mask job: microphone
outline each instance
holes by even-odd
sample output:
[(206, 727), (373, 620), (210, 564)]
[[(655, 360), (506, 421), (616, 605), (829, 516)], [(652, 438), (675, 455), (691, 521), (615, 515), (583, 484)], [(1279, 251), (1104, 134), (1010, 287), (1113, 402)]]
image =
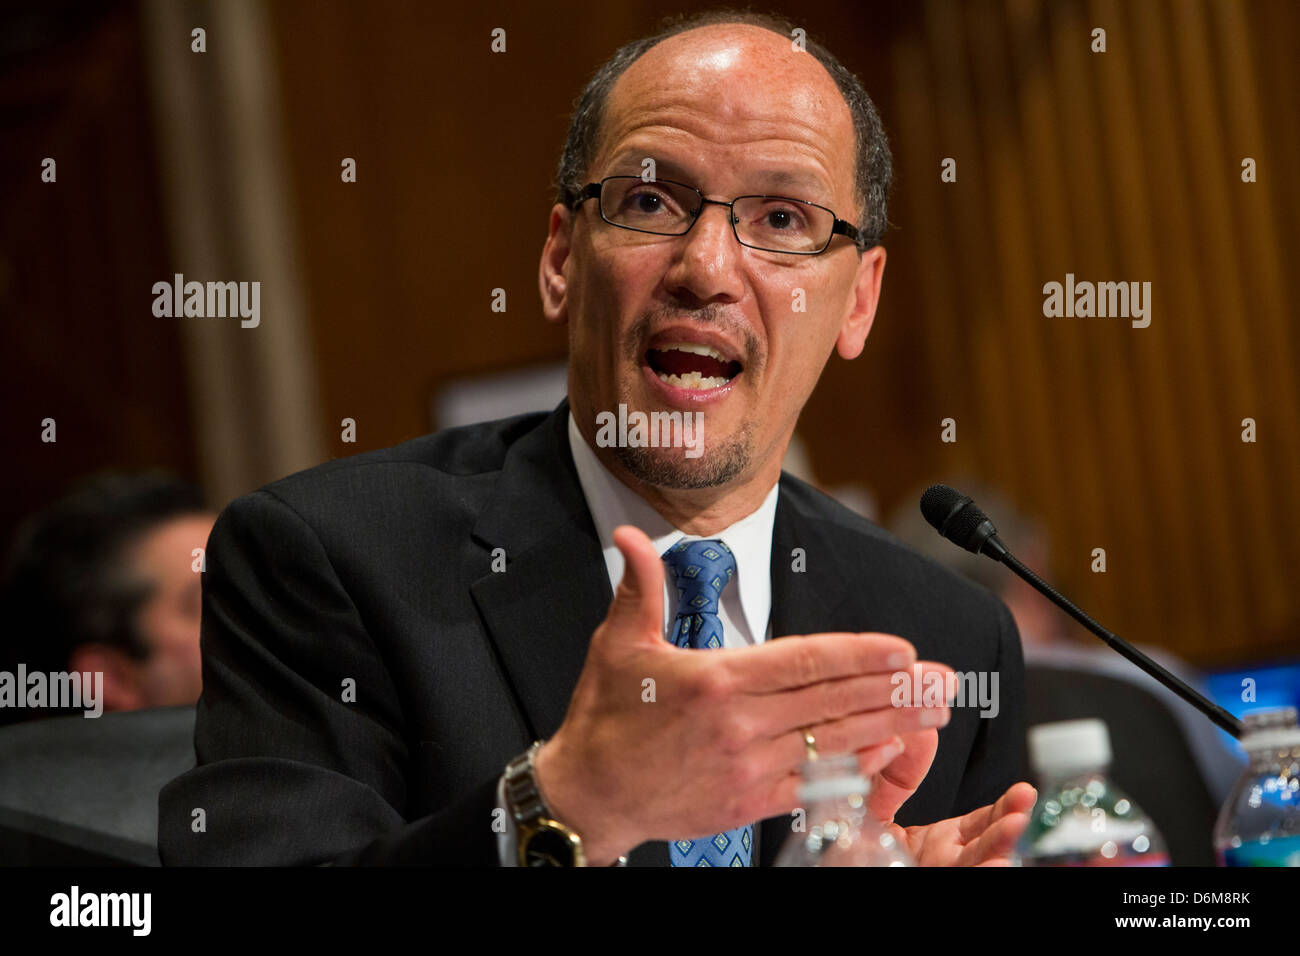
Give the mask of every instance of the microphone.
[(924, 517), (942, 536), (971, 552), (985, 555), (1008, 566), (1018, 575), (1113, 649), (1203, 713), (1218, 726), (1237, 738), (1243, 735), (1243, 724), (1230, 713), (1212, 702), (1136, 648), (1102, 626), (1044, 581), (1016, 558), (999, 538), (995, 526), (971, 498), (946, 485), (936, 484), (927, 489), (921, 499), (920, 507)]

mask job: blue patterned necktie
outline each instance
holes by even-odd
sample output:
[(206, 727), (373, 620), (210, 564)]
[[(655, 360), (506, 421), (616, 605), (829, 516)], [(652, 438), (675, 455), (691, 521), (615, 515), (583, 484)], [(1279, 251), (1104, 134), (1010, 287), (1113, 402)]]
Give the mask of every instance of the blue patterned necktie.
[[(720, 648), (724, 645), (722, 623), (719, 617), (721, 594), (736, 572), (735, 556), (721, 540), (682, 540), (663, 554), (663, 560), (674, 574), (679, 594), (676, 618), (668, 638), (681, 648), (707, 649)], [(679, 840), (669, 843), (672, 866), (750, 866), (754, 831), (751, 825), (696, 840)]]

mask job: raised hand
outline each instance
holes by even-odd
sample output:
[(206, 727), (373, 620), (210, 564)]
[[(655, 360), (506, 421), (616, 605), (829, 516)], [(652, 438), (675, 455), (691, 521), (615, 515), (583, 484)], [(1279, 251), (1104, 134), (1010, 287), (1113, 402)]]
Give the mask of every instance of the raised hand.
[[(913, 645), (894, 635), (845, 633), (787, 637), (750, 648), (701, 651), (675, 647), (663, 638), (664, 565), (645, 534), (625, 525), (615, 531), (614, 540), (626, 559), (626, 570), (604, 622), (596, 630), (563, 724), (538, 753), (535, 770), (544, 798), (556, 818), (581, 834), (589, 861), (600, 866), (648, 839), (698, 838), (792, 811), (798, 804), (799, 768), (805, 759), (804, 727), (811, 729), (821, 754), (856, 752), (865, 774), (885, 773), (880, 802), (886, 807), (901, 803), (916, 787), (933, 757), (933, 729), (946, 724), (951, 714), (945, 705), (899, 708), (891, 705), (891, 674), (916, 662)], [(899, 740), (916, 742), (900, 758)]]

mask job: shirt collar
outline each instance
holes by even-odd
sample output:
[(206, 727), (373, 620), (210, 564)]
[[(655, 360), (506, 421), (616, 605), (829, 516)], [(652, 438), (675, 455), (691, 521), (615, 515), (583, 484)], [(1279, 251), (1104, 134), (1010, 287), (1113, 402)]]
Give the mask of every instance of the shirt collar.
[[(676, 528), (635, 492), (626, 486), (603, 465), (580, 432), (570, 410), (568, 421), (569, 443), (575, 467), (601, 546), (612, 590), (616, 590), (624, 570), (624, 558), (611, 539), (614, 529), (622, 524), (631, 524), (645, 532), (660, 555), (688, 535)], [(760, 506), (753, 512), (710, 538), (723, 540), (733, 552), (737, 562), (736, 585), (739, 590), (740, 606), (750, 632), (760, 642), (766, 633), (771, 606), (771, 549), (779, 482), (775, 482)]]

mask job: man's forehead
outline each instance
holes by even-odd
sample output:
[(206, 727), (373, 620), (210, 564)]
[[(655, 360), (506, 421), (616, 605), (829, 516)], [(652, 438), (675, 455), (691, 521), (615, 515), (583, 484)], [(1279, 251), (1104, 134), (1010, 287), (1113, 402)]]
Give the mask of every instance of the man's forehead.
[[(710, 191), (712, 167), (692, 149), (683, 147), (684, 138), (677, 129), (650, 126), (641, 128), (612, 154), (602, 168), (603, 175), (639, 175), (643, 172), (642, 163), (646, 157), (654, 158), (657, 178), (680, 181)], [(749, 155), (742, 171), (745, 187), (764, 192), (781, 192), (813, 201), (831, 202), (833, 185), (821, 164), (809, 160), (785, 143), (777, 143), (767, 156)]]
[[(790, 41), (770, 31), (746, 25), (733, 24), (697, 29), (662, 41), (629, 67), (611, 90), (603, 117), (600, 156), (604, 163), (646, 145), (677, 151), (677, 159), (689, 164), (689, 145), (702, 143), (734, 148), (738, 155), (763, 167), (775, 185), (823, 180), (832, 190), (852, 189), (855, 139), (851, 115), (834, 80), (812, 55), (794, 50)], [(659, 157), (653, 149), (643, 154)]]

